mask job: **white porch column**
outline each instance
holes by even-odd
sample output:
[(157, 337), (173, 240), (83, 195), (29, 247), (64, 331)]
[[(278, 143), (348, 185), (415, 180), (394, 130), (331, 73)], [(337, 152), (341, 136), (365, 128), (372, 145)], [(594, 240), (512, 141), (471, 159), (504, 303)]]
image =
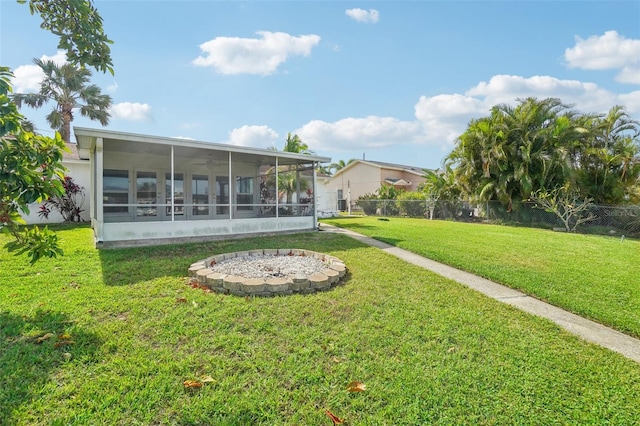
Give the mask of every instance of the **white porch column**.
[(279, 216), (279, 183), (278, 179), (279, 173), (279, 158), (276, 154), (275, 159), (275, 186), (276, 208), (276, 213), (275, 217), (278, 218)]
[[(171, 221), (173, 222), (175, 221), (175, 217), (174, 204), (175, 206), (174, 198), (175, 194), (174, 187), (174, 145), (171, 145), (171, 162), (170, 166), (171, 180)], [(183, 188), (184, 186), (184, 176), (183, 178)], [(186, 214), (186, 211), (183, 213)]]
[(317, 205), (317, 184), (316, 163), (314, 162), (312, 163), (313, 171), (312, 188), (313, 200), (312, 198), (313, 206), (313, 213), (314, 227), (318, 227)]
[(229, 150), (228, 161), (228, 165), (229, 187), (229, 208), (228, 206), (229, 212), (229, 219), (231, 220), (233, 217), (233, 207), (236, 203), (231, 201), (235, 198), (235, 183), (232, 178), (232, 154)]
[(104, 198), (103, 193), (103, 177), (104, 165), (103, 138), (97, 138), (95, 148), (95, 185), (92, 190), (96, 195), (95, 199), (96, 203), (95, 211), (96, 223), (96, 227), (95, 231), (96, 235), (96, 240), (99, 242), (103, 241), (103, 234), (104, 212), (103, 202)]

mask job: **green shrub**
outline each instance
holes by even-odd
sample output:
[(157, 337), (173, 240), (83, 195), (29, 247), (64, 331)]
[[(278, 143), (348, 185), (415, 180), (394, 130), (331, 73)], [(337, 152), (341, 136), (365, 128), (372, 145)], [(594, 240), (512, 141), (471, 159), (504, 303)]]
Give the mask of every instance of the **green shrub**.
[(405, 192), (398, 195), (397, 200), (397, 205), (401, 214), (405, 216), (414, 217), (424, 217), (426, 213), (426, 204), (425, 197), (424, 193), (418, 192)]

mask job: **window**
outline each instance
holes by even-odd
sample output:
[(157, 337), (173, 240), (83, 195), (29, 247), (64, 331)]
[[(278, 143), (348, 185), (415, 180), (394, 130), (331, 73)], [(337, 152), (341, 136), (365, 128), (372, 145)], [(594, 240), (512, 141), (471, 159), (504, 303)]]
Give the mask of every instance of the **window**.
[(216, 176), (216, 215), (229, 215), (229, 178), (225, 176)]
[[(174, 215), (184, 215), (184, 182), (182, 173), (176, 173), (174, 176), (173, 200), (174, 206)], [(172, 195), (171, 190), (171, 173), (165, 173), (165, 186), (166, 204), (171, 204)], [(166, 215), (171, 217), (171, 206), (166, 206)]]
[(192, 209), (192, 213), (194, 216), (203, 215), (209, 215), (209, 177), (205, 175), (192, 175), (192, 203), (196, 205)]
[(253, 177), (242, 177), (238, 176), (236, 179), (236, 202), (238, 206), (237, 209), (240, 210), (254, 210), (252, 205), (254, 202), (253, 181), (254, 181)]
[[(105, 169), (103, 172), (103, 195), (104, 213), (128, 213), (129, 209), (127, 205), (129, 202), (129, 172), (126, 170), (119, 170)], [(108, 206), (113, 204), (119, 205), (121, 206)]]
[(136, 200), (137, 216), (157, 216), (157, 180), (155, 172), (150, 172), (138, 171), (136, 174)]

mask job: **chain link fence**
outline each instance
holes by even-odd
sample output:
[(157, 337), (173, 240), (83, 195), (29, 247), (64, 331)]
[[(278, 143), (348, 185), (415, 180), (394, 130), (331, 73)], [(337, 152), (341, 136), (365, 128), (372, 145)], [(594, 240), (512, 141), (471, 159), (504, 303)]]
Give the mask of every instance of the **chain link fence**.
[[(416, 217), (432, 219), (490, 223), (535, 227), (558, 230), (571, 230), (575, 227), (575, 232), (608, 235), (616, 235), (640, 238), (640, 206), (636, 205), (621, 206), (589, 205), (587, 209), (569, 218), (565, 224), (555, 213), (546, 211), (533, 202), (523, 203), (510, 211), (499, 202), (491, 202), (476, 204), (461, 201), (437, 200), (359, 200), (352, 204), (352, 213), (370, 216), (393, 217)], [(584, 221), (576, 226), (576, 220)]]

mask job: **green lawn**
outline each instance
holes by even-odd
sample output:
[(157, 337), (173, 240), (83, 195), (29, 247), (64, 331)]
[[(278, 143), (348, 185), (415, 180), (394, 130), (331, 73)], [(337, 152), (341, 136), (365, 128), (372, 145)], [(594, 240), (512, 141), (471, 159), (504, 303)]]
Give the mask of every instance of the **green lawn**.
[[(482, 424), (487, 425), (555, 424), (630, 425), (640, 419), (640, 365), (617, 354), (584, 342), (544, 320), (526, 314), (347, 237), (322, 232), (225, 242), (97, 251), (92, 246), (91, 230), (84, 226), (59, 230), (66, 256), (29, 266), (27, 260), (0, 251), (0, 425), (92, 424), (127, 425), (169, 424), (260, 425), (333, 425), (325, 409), (354, 425)], [(330, 253), (344, 260), (350, 271), (343, 286), (319, 294), (250, 299), (209, 293), (187, 286), (186, 271), (191, 263), (217, 253), (259, 248), (302, 248)], [(357, 394), (345, 391), (352, 379), (366, 384), (366, 391)], [(200, 389), (184, 389), (183, 381), (208, 379)]]
[(633, 336), (640, 337), (640, 241), (626, 238), (561, 233), (538, 229), (420, 219), (392, 218), (387, 221), (369, 217), (326, 219), (328, 224), (344, 227), (446, 264), (471, 272), (511, 287), (565, 309), (615, 328)]

